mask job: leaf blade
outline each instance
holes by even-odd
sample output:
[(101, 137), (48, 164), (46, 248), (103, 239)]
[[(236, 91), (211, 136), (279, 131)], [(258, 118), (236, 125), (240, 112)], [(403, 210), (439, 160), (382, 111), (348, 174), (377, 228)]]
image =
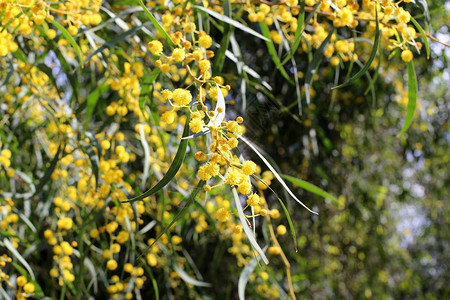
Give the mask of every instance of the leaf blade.
[(215, 18), (232, 26), (246, 32), (251, 34), (265, 41), (269, 40), (264, 36), (260, 34), (254, 30), (238, 22), (227, 16), (222, 15), (214, 11), (204, 7), (195, 5), (193, 7), (203, 11), (207, 13)]
[(406, 63), (408, 72), (408, 99), (407, 112), (405, 120), (403, 127), (397, 137), (399, 137), (405, 133), (411, 125), (413, 121), (416, 108), (417, 96), (417, 78), (414, 67), (413, 62), (412, 61)]
[(190, 112), (188, 109), (185, 126), (183, 131), (183, 135), (178, 148), (177, 152), (173, 161), (164, 177), (154, 186), (142, 194), (122, 202), (123, 203), (138, 201), (156, 193), (169, 183), (177, 173), (181, 166), (184, 160), (187, 148), (188, 143), (189, 139), (182, 139), (188, 135), (189, 131)]
[(334, 87), (331, 89), (335, 89), (345, 87), (349, 85), (353, 82), (361, 77), (367, 72), (371, 65), (378, 51), (378, 46), (380, 39), (380, 33), (379, 26), (378, 13), (376, 13), (376, 24), (375, 37), (372, 50), (368, 60), (367, 61), (363, 68), (362, 68), (354, 75), (348, 80), (340, 85)]
[(47, 17), (47, 21), (49, 21), (56, 27), (60, 30), (62, 34), (68, 41), (71, 44), (75, 51), (78, 57), (80, 65), (83, 65), (82, 54), (80, 47), (78, 45), (74, 39), (66, 29), (59, 23), (52, 19), (48, 18)]
[(338, 199), (334, 196), (320, 188), (315, 185), (308, 182), (288, 175), (282, 174), (281, 176), (285, 179), (296, 185), (297, 185), (303, 189), (325, 198), (328, 198), (337, 204), (338, 203)]

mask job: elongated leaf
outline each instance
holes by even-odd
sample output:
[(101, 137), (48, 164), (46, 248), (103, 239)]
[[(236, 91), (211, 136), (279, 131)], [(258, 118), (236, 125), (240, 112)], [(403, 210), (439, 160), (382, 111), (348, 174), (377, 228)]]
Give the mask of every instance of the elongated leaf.
[(4, 238), (3, 242), (6, 248), (10, 251), (13, 256), (17, 258), (17, 259), (25, 268), (30, 276), (31, 276), (32, 280), (35, 280), (35, 276), (31, 267), (26, 260), (16, 249), (12, 244), (8, 238)]
[[(222, 92), (218, 85), (216, 85), (217, 93), (217, 101), (216, 106), (214, 112), (214, 117), (215, 117), (214, 121), (214, 125), (215, 127), (219, 127), (224, 119), (225, 117), (226, 111), (225, 100)], [(212, 125), (211, 121), (208, 125)], [(221, 112), (218, 112), (220, 108)]]
[[(297, 17), (297, 28), (294, 37), (294, 42), (287, 57), (285, 58), (281, 64), (283, 65), (289, 61), (291, 57), (295, 54), (300, 44), (301, 40), (301, 36), (304, 30), (303, 25), (304, 25), (305, 17), (305, 9), (304, 11), (305, 5), (305, 1), (301, 1), (300, 11)], [(316, 10), (319, 5), (319, 2), (315, 7)]]
[(296, 252), (298, 252), (297, 247), (297, 241), (296, 234), (292, 219), (285, 205), (281, 199), (274, 190), (261, 179), (255, 175), (253, 175), (251, 176), (259, 181), (269, 189), (276, 197), (280, 203), (280, 204), (282, 207), (287, 219), (293, 241), (294, 247)]
[(240, 202), (239, 196), (236, 190), (237, 189), (233, 187), (232, 191), (235, 200), (235, 204), (237, 209), (240, 221), (244, 231), (248, 238), (254, 250), (256, 250), (259, 254), (265, 263), (268, 264), (269, 262), (267, 258), (264, 253), (264, 252), (258, 244), (254, 236), (252, 231), (248, 225)]
[[(86, 133), (91, 142), (91, 144), (87, 145), (86, 155), (87, 154), (88, 154), (90, 162), (91, 162), (92, 171), (94, 175), (95, 179), (95, 186), (97, 189), (97, 187), (99, 183), (99, 169), (100, 159), (98, 154), (101, 154), (101, 147), (98, 142), (98, 141), (95, 136), (89, 133)], [(97, 153), (93, 150), (96, 148), (97, 149)]]
[(338, 199), (334, 196), (325, 191), (318, 187), (306, 181), (287, 175), (282, 174), (281, 176), (285, 179), (296, 185), (297, 185), (302, 188), (315, 194), (331, 200), (336, 204), (338, 203)]
[(175, 46), (171, 38), (170, 37), (161, 25), (156, 19), (153, 15), (147, 8), (143, 2), (142, 0), (138, 0), (139, 4), (144, 10), (145, 13), (148, 17), (154, 26), (158, 31), (164, 38), (171, 47)]
[(196, 187), (194, 189), (186, 200), (186, 204), (185, 205), (177, 214), (167, 227), (163, 229), (153, 242), (148, 248), (149, 250), (169, 229), (186, 213), (186, 209), (194, 202), (195, 198), (198, 194), (203, 188), (206, 182), (204, 181), (200, 181)]
[(150, 93), (150, 88), (159, 75), (160, 73), (160, 68), (157, 67), (150, 73), (145, 76), (141, 85), (141, 92), (139, 98), (139, 106), (141, 110), (142, 113), (144, 113), (145, 103), (145, 99), (147, 98), (149, 91)]
[(109, 47), (113, 47), (118, 43), (124, 40), (129, 36), (134, 34), (139, 30), (145, 26), (145, 24), (142, 25), (133, 27), (129, 30), (122, 33), (106, 43), (94, 51), (90, 54), (84, 59), (83, 63), (85, 63), (90, 60), (93, 56), (101, 52)]
[(53, 158), (49, 167), (45, 172), (43, 177), (40, 180), (36, 187), (35, 195), (39, 194), (45, 185), (51, 178), (51, 176), (56, 167), (57, 164), (60, 158), (59, 159), (60, 154), (63, 149), (63, 145), (62, 142), (59, 146), (54, 158)]
[(294, 83), (287, 73), (286, 71), (281, 63), (274, 45), (273, 42), (270, 37), (270, 32), (268, 27), (265, 22), (259, 22), (262, 34), (268, 39), (265, 41), (270, 55), (275, 65), (282, 75), (290, 84), (294, 85)]
[(267, 160), (257, 149), (251, 142), (242, 136), (238, 137), (247, 144), (260, 158), (266, 165), (274, 175), (275, 177), (289, 194), (289, 195), (306, 209), (310, 212), (314, 214), (318, 214), (319, 213), (313, 211), (300, 201), (289, 188), (278, 173), (274, 168)]
[(416, 27), (419, 31), (424, 42), (425, 47), (427, 56), (427, 59), (431, 58), (430, 57), (430, 48), (427, 36), (425, 31), (424, 30), (416, 20), (411, 16), (411, 21)]
[[(213, 70), (215, 74), (220, 73), (222, 70), (226, 55), (225, 54), (228, 48), (230, 41), (230, 37), (233, 32), (234, 31), (230, 28), (230, 24), (226, 23), (226, 25), (223, 32), (223, 36), (220, 43), (220, 47), (216, 52), (216, 53), (213, 66)], [(223, 4), (224, 16), (228, 17), (229, 19), (231, 16), (231, 6), (229, 0), (225, 0)]]
[(13, 267), (23, 276), (27, 278), (27, 281), (31, 283), (35, 286), (35, 290), (34, 293), (36, 296), (43, 297), (44, 295), (44, 294), (41, 287), (37, 282), (37, 281), (31, 278), (28, 272), (19, 265), (15, 263), (12, 263)]
[(78, 57), (81, 66), (83, 64), (82, 57), (82, 53), (80, 48), (74, 39), (70, 34), (63, 26), (53, 19), (47, 18), (47, 21), (51, 22), (52, 24), (60, 30), (62, 34), (67, 40), (71, 45), (75, 51)]
[(221, 21), (231, 25), (241, 30), (251, 34), (254, 36), (266, 41), (271, 40), (266, 37), (262, 35), (250, 28), (239, 22), (234, 20), (228, 16), (222, 15), (214, 11), (204, 7), (194, 5), (193, 7), (203, 11), (207, 13), (217, 19)]
[(407, 112), (404, 125), (397, 137), (400, 137), (411, 125), (413, 121), (416, 108), (417, 94), (417, 79), (413, 63), (412, 61), (406, 63), (408, 72), (408, 98)]
[(89, 94), (86, 101), (87, 101), (87, 109), (85, 117), (84, 126), (85, 130), (88, 127), (89, 123), (99, 98), (109, 89), (108, 85), (104, 84), (104, 81), (98, 85), (96, 89)]
[(183, 280), (187, 283), (196, 286), (205, 287), (209, 287), (212, 285), (209, 283), (197, 280), (193, 278), (187, 273), (182, 269), (181, 269), (177, 263), (173, 264), (174, 271), (180, 276), (180, 278)]
[[(155, 186), (148, 190), (144, 193), (138, 196), (122, 202), (131, 202), (141, 200), (149, 196), (154, 194), (160, 190), (170, 182), (174, 177), (177, 173), (181, 166), (184, 160), (187, 148), (188, 139), (181, 139), (176, 155), (166, 174)], [(188, 135), (189, 131), (190, 111), (188, 109), (185, 126), (184, 125), (183, 137), (186, 137)]]
[(250, 277), (250, 276), (253, 272), (257, 264), (257, 259), (256, 257), (252, 259), (251, 259), (249, 263), (245, 266), (241, 273), (239, 277), (238, 284), (238, 290), (239, 300), (245, 300), (245, 289)]
[(378, 13), (376, 13), (376, 24), (375, 37), (372, 50), (369, 58), (363, 68), (362, 68), (353, 76), (347, 81), (346, 82), (342, 84), (332, 88), (332, 89), (341, 88), (349, 85), (362, 76), (368, 71), (376, 55), (378, 50), (378, 46), (380, 38), (379, 22), (378, 17)]
[(306, 101), (309, 105), (310, 101), (310, 86), (312, 82), (314, 76), (323, 58), (323, 54), (334, 32), (334, 30), (332, 30), (321, 44), (314, 54), (313, 57), (312, 61), (309, 63), (308, 68), (306, 72), (305, 79), (305, 91)]

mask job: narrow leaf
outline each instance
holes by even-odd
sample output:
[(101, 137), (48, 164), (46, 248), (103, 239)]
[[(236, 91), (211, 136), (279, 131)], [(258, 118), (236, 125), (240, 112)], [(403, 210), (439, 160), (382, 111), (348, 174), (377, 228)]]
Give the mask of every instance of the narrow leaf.
[(309, 63), (308, 68), (306, 72), (305, 79), (305, 88), (306, 102), (310, 104), (310, 86), (312, 82), (314, 74), (316, 73), (319, 66), (323, 58), (323, 54), (334, 32), (334, 30), (332, 30), (321, 44), (314, 54), (313, 57), (312, 61)]
[(260, 158), (263, 161), (283, 187), (289, 194), (289, 195), (306, 209), (310, 212), (314, 214), (318, 214), (319, 213), (313, 211), (300, 201), (289, 188), (278, 173), (262, 154), (257, 150), (256, 146), (255, 146), (248, 140), (242, 136), (240, 136), (240, 139), (246, 143)]
[(318, 187), (308, 182), (288, 175), (282, 175), (284, 174), (280, 175), (285, 179), (296, 185), (297, 185), (303, 189), (304, 189), (322, 197), (327, 198), (331, 200), (337, 204), (338, 202), (337, 198), (334, 196), (325, 191)]
[(74, 39), (66, 29), (60, 24), (54, 20), (49, 18), (47, 18), (47, 21), (49, 21), (56, 27), (60, 30), (62, 34), (72, 46), (74, 49), (78, 57), (81, 66), (83, 64), (82, 57), (82, 53), (80, 48)]
[(411, 16), (411, 21), (416, 27), (419, 31), (424, 42), (425, 47), (427, 56), (427, 59), (431, 58), (430, 57), (430, 48), (427, 36), (425, 31), (424, 30), (416, 20)]
[(40, 180), (36, 187), (35, 195), (39, 194), (45, 185), (51, 178), (51, 176), (56, 167), (57, 163), (58, 163), (60, 154), (63, 148), (64, 148), (62, 142), (59, 146), (54, 158), (53, 158), (49, 167), (45, 172), (43, 177)]
[[(227, 25), (224, 29), (223, 34), (223, 36), (220, 43), (220, 47), (216, 52), (213, 66), (213, 70), (215, 74), (220, 73), (222, 70), (226, 55), (225, 55), (229, 45), (230, 39), (230, 37), (233, 31), (230, 27), (228, 23)], [(229, 0), (225, 0), (223, 6), (224, 14), (227, 18), (231, 16), (231, 6)]]
[[(177, 173), (181, 166), (184, 160), (187, 148), (188, 140), (182, 138), (179, 145), (176, 155), (166, 174), (155, 186), (148, 190), (144, 193), (138, 196), (122, 202), (131, 202), (141, 200), (149, 196), (154, 194), (160, 190), (170, 182), (174, 177)], [(187, 114), (186, 121), (183, 133), (183, 137), (188, 136), (189, 130), (190, 112), (189, 109)]]
[(274, 45), (273, 42), (270, 37), (270, 32), (268, 27), (265, 22), (259, 22), (261, 29), (262, 32), (265, 37), (267, 37), (266, 44), (270, 55), (275, 65), (282, 75), (290, 84), (294, 85), (294, 83), (287, 73), (282, 64), (281, 63)]
[(122, 33), (106, 43), (94, 51), (90, 54), (84, 59), (83, 63), (85, 63), (90, 60), (93, 56), (101, 52), (109, 47), (113, 47), (118, 43), (124, 40), (129, 36), (134, 34), (144, 26), (145, 24), (142, 25), (133, 27), (129, 30)]
[(139, 5), (143, 8), (145, 13), (148, 17), (154, 26), (158, 31), (161, 34), (171, 47), (175, 46), (174, 45), (173, 41), (161, 25), (156, 19), (153, 15), (147, 8), (143, 2), (142, 0), (137, 0), (139, 1)]
[(250, 28), (239, 22), (234, 20), (231, 18), (227, 16), (222, 15), (214, 11), (204, 7), (194, 5), (193, 7), (203, 11), (207, 13), (217, 19), (221, 21), (231, 25), (241, 30), (251, 34), (254, 36), (266, 41), (271, 40), (266, 37), (262, 35)]
[(174, 271), (180, 276), (180, 278), (183, 280), (187, 283), (196, 286), (205, 287), (209, 287), (212, 285), (209, 283), (197, 280), (193, 278), (187, 273), (182, 269), (181, 269), (177, 263), (173, 264)]
[[(304, 11), (305, 5), (305, 1), (302, 1), (301, 4), (300, 8), (300, 12), (297, 17), (297, 28), (294, 37), (294, 42), (287, 57), (283, 60), (282, 65), (283, 65), (289, 61), (291, 57), (295, 54), (300, 44), (301, 40), (301, 36), (303, 32), (304, 28), (303, 27), (305, 19), (305, 9)], [(320, 5), (317, 5), (316, 9)]]
[(366, 73), (369, 69), (376, 55), (378, 50), (378, 46), (380, 38), (380, 34), (378, 17), (378, 13), (376, 13), (376, 23), (375, 38), (370, 56), (363, 68), (362, 68), (352, 77), (349, 80), (342, 84), (332, 88), (332, 89), (341, 88), (349, 85), (353, 82), (358, 79)]
[(269, 262), (267, 258), (264, 253), (264, 252), (258, 244), (254, 236), (252, 231), (248, 225), (246, 220), (244, 214), (236, 188), (232, 187), (234, 188), (232, 190), (235, 201), (236, 206), (241, 224), (243, 227), (243, 229), (249, 240), (252, 246), (259, 254), (265, 263), (268, 264)]
[(250, 277), (250, 276), (253, 272), (257, 264), (257, 259), (256, 257), (252, 259), (251, 259), (249, 263), (245, 266), (241, 273), (239, 277), (238, 284), (238, 290), (239, 300), (245, 300), (245, 289)]
[(109, 89), (109, 86), (105, 84), (103, 82), (98, 85), (96, 89), (89, 94), (86, 101), (87, 103), (87, 107), (84, 124), (84, 128), (86, 129), (93, 114), (94, 110), (99, 98)]
[(194, 189), (186, 200), (186, 204), (185, 205), (178, 213), (170, 223), (167, 227), (165, 227), (155, 239), (152, 244), (147, 248), (150, 249), (159, 239), (185, 214), (187, 208), (194, 202), (195, 198), (198, 194), (203, 188), (206, 182), (204, 181), (200, 181), (196, 187)]
[(298, 251), (297, 248), (297, 241), (296, 234), (292, 219), (285, 205), (281, 199), (275, 191), (261, 179), (258, 177), (254, 175), (251, 176), (259, 181), (269, 189), (276, 197), (280, 203), (280, 204), (282, 207), (289, 225), (292, 238), (295, 250)]
[(26, 260), (16, 249), (12, 244), (8, 238), (3, 239), (3, 243), (7, 249), (11, 252), (12, 255), (16, 257), (18, 261), (22, 264), (30, 275), (33, 280), (35, 280), (35, 276), (33, 272), (31, 267)]
[(408, 76), (408, 99), (409, 97), (407, 108), (407, 112), (404, 125), (397, 137), (400, 137), (410, 127), (413, 121), (416, 108), (417, 94), (417, 79), (413, 63), (413, 61), (412, 61), (405, 63), (407, 64)]

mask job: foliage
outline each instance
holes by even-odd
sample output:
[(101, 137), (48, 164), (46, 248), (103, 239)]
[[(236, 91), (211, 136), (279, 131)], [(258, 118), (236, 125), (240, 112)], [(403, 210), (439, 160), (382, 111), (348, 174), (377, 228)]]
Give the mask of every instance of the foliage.
[[(439, 57), (432, 45), (448, 46), (430, 33), (443, 27), (445, 17), (428, 19), (429, 10), (442, 9), (441, 3), (374, 1), (239, 1), (124, 1), (72, 0), (68, 1), (0, 0), (0, 100), (0, 252), (0, 293), (2, 298), (48, 297), (53, 298), (169, 299), (262, 298), (374, 298), (445, 298), (450, 292), (446, 284), (450, 273), (445, 263), (450, 237), (444, 229), (450, 215), (444, 203), (449, 184), (445, 166), (448, 162), (447, 88), (440, 83), (428, 86), (436, 78), (449, 76), (448, 72), (437, 73), (424, 58), (447, 67), (446, 56)], [(403, 228), (403, 211), (412, 211), (421, 221), (414, 233)]]

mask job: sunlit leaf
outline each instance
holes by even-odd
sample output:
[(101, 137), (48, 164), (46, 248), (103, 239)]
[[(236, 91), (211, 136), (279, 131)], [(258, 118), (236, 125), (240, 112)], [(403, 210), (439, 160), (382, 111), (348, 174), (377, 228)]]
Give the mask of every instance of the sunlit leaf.
[[(153, 187), (140, 195), (123, 202), (131, 202), (141, 200), (149, 196), (154, 194), (160, 190), (168, 184), (174, 177), (177, 173), (181, 166), (184, 160), (187, 148), (188, 139), (181, 139), (176, 155), (165, 176)], [(186, 118), (186, 122), (184, 128), (183, 134), (182, 138), (188, 136), (189, 130), (190, 113), (189, 109)]]
[(411, 125), (413, 121), (416, 109), (417, 95), (417, 78), (414, 66), (412, 61), (406, 63), (408, 72), (408, 100), (407, 111), (405, 121), (402, 129), (396, 137), (399, 137), (405, 133)]

